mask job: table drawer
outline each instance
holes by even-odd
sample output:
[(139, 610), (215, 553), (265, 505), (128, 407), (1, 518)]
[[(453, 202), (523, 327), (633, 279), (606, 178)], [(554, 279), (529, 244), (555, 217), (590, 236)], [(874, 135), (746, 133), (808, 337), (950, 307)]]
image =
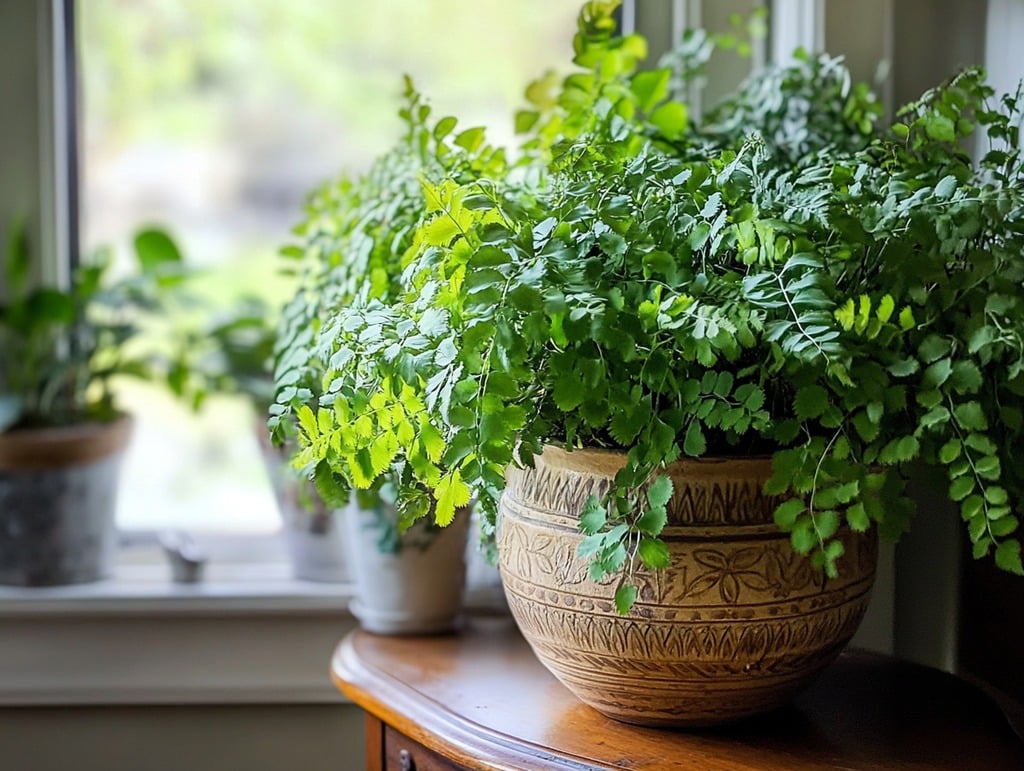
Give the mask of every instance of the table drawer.
[(384, 766), (387, 771), (460, 771), (466, 768), (452, 762), (442, 756), (407, 737), (389, 726), (384, 726)]

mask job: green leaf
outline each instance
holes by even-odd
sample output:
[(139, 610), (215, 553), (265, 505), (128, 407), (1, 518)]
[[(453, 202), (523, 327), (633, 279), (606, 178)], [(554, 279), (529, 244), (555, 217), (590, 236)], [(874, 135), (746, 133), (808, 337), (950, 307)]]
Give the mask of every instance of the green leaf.
[(465, 130), (456, 135), (454, 143), (470, 152), (474, 152), (484, 141), (485, 130), (481, 127), (474, 127)]
[(577, 408), (584, 400), (586, 396), (586, 390), (574, 372), (566, 371), (559, 376), (555, 383), (552, 396), (557, 407), (564, 412), (569, 412)]
[(878, 319), (883, 323), (888, 322), (892, 315), (895, 309), (895, 303), (891, 295), (885, 294), (880, 301), (876, 313)]
[(934, 194), (937, 198), (944, 199), (949, 199), (958, 187), (958, 182), (955, 176), (951, 175), (946, 175), (936, 185), (934, 189)]
[(585, 505), (584, 510), (580, 518), (580, 527), (581, 531), (588, 535), (593, 535), (601, 532), (605, 526), (607, 519), (607, 513), (606, 508), (600, 501), (596, 495), (591, 495), (588, 499)]
[(962, 445), (960, 441), (956, 439), (950, 439), (939, 449), (939, 459), (941, 463), (948, 465), (957, 459), (960, 455), (962, 451)]
[(984, 500), (981, 495), (973, 494), (965, 498), (961, 503), (961, 513), (962, 517), (965, 521), (973, 518), (983, 511), (985, 504)]
[(975, 354), (998, 339), (998, 332), (993, 326), (981, 326), (972, 333), (968, 339), (968, 353)]
[(516, 134), (523, 134), (529, 132), (537, 122), (540, 116), (539, 112), (531, 110), (518, 110), (515, 115), (514, 129)]
[(577, 555), (584, 559), (588, 559), (599, 553), (606, 542), (606, 537), (604, 533), (596, 533), (586, 537), (582, 540), (577, 548)]
[(649, 537), (645, 537), (641, 539), (638, 549), (638, 553), (643, 564), (652, 569), (662, 569), (668, 567), (671, 563), (671, 557), (667, 546), (662, 540)]
[(994, 456), (987, 456), (979, 459), (975, 464), (975, 469), (979, 476), (985, 479), (992, 480), (1000, 479), (1000, 462), (998, 457)]
[(975, 482), (973, 478), (969, 476), (961, 476), (953, 481), (949, 489), (949, 497), (954, 501), (959, 501), (967, 497), (975, 489)]
[(940, 358), (949, 354), (951, 347), (949, 341), (937, 335), (933, 334), (925, 338), (918, 348), (918, 353), (921, 359), (926, 363), (930, 363)]
[(471, 498), (471, 490), (462, 479), (460, 471), (456, 469), (449, 474), (442, 477), (435, 491), (434, 496), (437, 502), (435, 513), (435, 520), (439, 526), (448, 526), (453, 520), (457, 509), (468, 504)]
[(671, 101), (663, 104), (651, 113), (649, 120), (668, 139), (672, 140), (680, 138), (686, 132), (688, 125), (688, 112), (686, 106), (678, 102)]
[(161, 272), (166, 265), (180, 265), (184, 260), (175, 242), (166, 232), (153, 228), (140, 230), (134, 237), (134, 248), (138, 262), (143, 273), (150, 275)]
[(865, 442), (871, 442), (875, 440), (879, 434), (880, 430), (878, 424), (872, 422), (865, 411), (859, 411), (852, 417), (852, 422), (857, 432)]
[(619, 615), (627, 615), (637, 599), (638, 591), (637, 587), (633, 585), (626, 585), (624, 584), (617, 589), (615, 593), (615, 602)]
[(667, 512), (664, 506), (653, 506), (645, 511), (638, 519), (635, 525), (639, 531), (649, 536), (656, 536), (660, 534), (667, 523)]
[(944, 358), (935, 362), (925, 369), (921, 379), (921, 388), (930, 390), (938, 388), (945, 383), (950, 376), (953, 370), (953, 366), (950, 358)]
[(933, 113), (926, 116), (924, 120), (924, 125), (925, 131), (929, 137), (935, 140), (950, 143), (956, 142), (955, 124), (951, 119), (943, 115), (938, 115)]
[(908, 306), (903, 308), (899, 315), (899, 321), (901, 329), (905, 331), (912, 329), (917, 325), (911, 308)]
[(344, 508), (349, 502), (350, 492), (347, 485), (342, 477), (333, 473), (329, 465), (325, 460), (321, 460), (316, 465), (314, 469), (313, 481), (316, 491), (325, 504), (331, 508)]
[(1005, 537), (1017, 531), (1020, 523), (1015, 517), (1006, 516), (991, 523), (990, 528), (993, 535), (1000, 538)]
[(671, 76), (671, 70), (665, 68), (639, 72), (632, 79), (630, 87), (637, 100), (638, 107), (645, 112), (650, 112), (659, 102), (665, 98), (668, 92), (668, 86)]
[(433, 130), (433, 135), (435, 139), (439, 141), (441, 140), (453, 131), (457, 124), (457, 119), (451, 116), (447, 116), (440, 119), (435, 126)]
[(1008, 496), (1007, 492), (1004, 488), (996, 486), (988, 487), (984, 490), (984, 496), (987, 502), (993, 505), (999, 506), (1007, 504), (1008, 500)]
[(29, 318), (32, 324), (31, 329), (40, 330), (46, 325), (54, 325), (63, 326), (72, 324), (76, 317), (76, 310), (73, 298), (67, 293), (51, 288), (43, 288), (33, 291), (26, 300)]
[(805, 555), (809, 554), (815, 547), (819, 545), (819, 540), (815, 532), (813, 522), (810, 516), (800, 517), (790, 534), (790, 539), (792, 547), (798, 554)]
[(683, 448), (685, 453), (693, 457), (700, 457), (706, 452), (707, 446), (703, 431), (699, 420), (692, 420), (685, 435)]
[(866, 532), (870, 526), (870, 519), (867, 514), (863, 503), (857, 503), (847, 509), (846, 514), (847, 521), (851, 529), (855, 532)]
[(438, 463), (441, 459), (445, 452), (446, 446), (443, 438), (440, 432), (427, 420), (423, 419), (420, 423), (420, 440), (423, 446), (424, 451), (431, 462)]
[(995, 443), (989, 437), (984, 434), (978, 433), (969, 433), (964, 441), (964, 445), (980, 453), (990, 455), (996, 453), (998, 449)]
[(794, 401), (794, 408), (796, 415), (802, 419), (811, 419), (819, 417), (829, 405), (828, 392), (822, 387), (818, 385), (809, 385), (801, 388), (797, 391)]
[(800, 499), (796, 498), (792, 498), (785, 501), (776, 507), (774, 514), (774, 522), (782, 531), (788, 531), (793, 528), (798, 518), (806, 509), (804, 502)]
[(826, 540), (832, 537), (839, 529), (840, 519), (837, 511), (829, 510), (815, 512), (813, 516), (818, 539)]
[(988, 422), (978, 401), (970, 401), (956, 406), (953, 411), (954, 416), (960, 426), (964, 429), (969, 431), (978, 430), (982, 431), (988, 428)]
[(981, 388), (983, 382), (981, 373), (979, 369), (973, 362), (966, 360), (959, 360), (954, 363), (949, 385), (960, 394), (975, 393)]
[(918, 371), (919, 367), (918, 360), (911, 358), (905, 358), (897, 361), (889, 365), (887, 369), (891, 374), (897, 377), (906, 377), (913, 374)]
[(315, 438), (318, 434), (318, 424), (316, 416), (308, 405), (302, 405), (297, 411), (296, 416), (300, 426), (307, 436), (311, 439)]
[(670, 477), (663, 475), (656, 478), (647, 489), (647, 500), (651, 507), (664, 507), (670, 500), (673, 491), (673, 487)]
[(922, 428), (929, 428), (938, 425), (947, 423), (950, 417), (950, 411), (945, 407), (940, 405), (931, 409), (921, 417), (920, 424)]
[(1021, 545), (1017, 539), (1009, 539), (999, 544), (996, 549), (995, 556), (995, 562), (998, 567), (1006, 571), (1019, 575), (1024, 575), (1024, 566), (1021, 559)]

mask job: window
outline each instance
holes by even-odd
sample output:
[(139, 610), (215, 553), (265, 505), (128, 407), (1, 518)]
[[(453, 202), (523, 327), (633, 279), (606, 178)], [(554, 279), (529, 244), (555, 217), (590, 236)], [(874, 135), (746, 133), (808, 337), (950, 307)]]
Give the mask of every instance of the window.
[[(204, 271), (198, 287), (212, 302), (225, 307), (244, 295), (259, 295), (272, 306), (286, 298), (290, 286), (277, 275), (275, 254), (300, 216), (304, 194), (344, 169), (359, 171), (395, 138), (401, 127), (396, 115), (403, 71), (412, 73), (439, 113), (457, 112), (464, 121), (487, 125), (499, 142), (511, 140), (511, 117), (525, 83), (565, 57), (574, 31), (578, 0), (476, 0), (384, 0), (368, 3), (334, 0), (290, 4), (271, 0), (91, 0), (77, 4), (82, 91), (82, 239), (84, 251), (101, 244), (124, 244), (139, 225), (159, 222), (176, 237), (187, 259)], [(245, 534), (274, 532), (279, 521), (255, 442), (260, 420), (242, 397), (216, 396), (195, 416), (159, 387), (125, 382), (121, 399), (136, 416), (135, 438), (122, 474), (118, 521), (125, 530), (177, 528)]]

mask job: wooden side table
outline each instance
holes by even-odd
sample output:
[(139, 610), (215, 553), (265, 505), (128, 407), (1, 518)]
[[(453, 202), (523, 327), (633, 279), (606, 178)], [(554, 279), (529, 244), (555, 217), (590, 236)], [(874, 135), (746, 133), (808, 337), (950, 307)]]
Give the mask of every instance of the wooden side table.
[(345, 638), (335, 655), (331, 671), (338, 687), (367, 713), (368, 770), (435, 771), (442, 769), (698, 769), (702, 771), (839, 769), (875, 771), (880, 769), (1014, 771), (1024, 770), (1024, 746), (994, 702), (977, 689), (952, 675), (872, 654), (846, 652), (791, 708), (721, 729), (688, 732), (640, 728), (614, 722), (581, 703), (538, 663), (510, 619), (475, 620), (460, 634), (455, 636), (386, 638), (358, 631)]

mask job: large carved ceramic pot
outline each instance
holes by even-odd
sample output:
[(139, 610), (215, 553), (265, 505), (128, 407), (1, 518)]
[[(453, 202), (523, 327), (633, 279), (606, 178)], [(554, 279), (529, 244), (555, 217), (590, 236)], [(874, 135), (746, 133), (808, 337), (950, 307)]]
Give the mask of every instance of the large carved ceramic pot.
[(875, 537), (842, 534), (846, 553), (839, 562), (840, 578), (827, 581), (808, 559), (793, 552), (788, 539), (772, 522), (776, 499), (761, 493), (770, 472), (770, 459), (683, 460), (665, 469), (675, 486), (663, 537), (671, 552), (671, 567), (661, 571), (639, 571), (639, 597), (628, 616), (619, 616), (614, 605), (615, 579), (597, 583), (588, 579), (587, 564), (575, 554), (582, 538), (577, 519), (589, 496), (606, 494), (626, 456), (605, 451), (564, 451), (548, 446), (531, 469), (509, 469), (500, 514), (499, 553), (502, 576), (511, 611), (539, 660), (583, 701), (608, 716), (629, 723), (659, 726), (701, 726), (727, 722), (782, 706), (836, 657), (857, 629), (866, 608), (878, 558)]

